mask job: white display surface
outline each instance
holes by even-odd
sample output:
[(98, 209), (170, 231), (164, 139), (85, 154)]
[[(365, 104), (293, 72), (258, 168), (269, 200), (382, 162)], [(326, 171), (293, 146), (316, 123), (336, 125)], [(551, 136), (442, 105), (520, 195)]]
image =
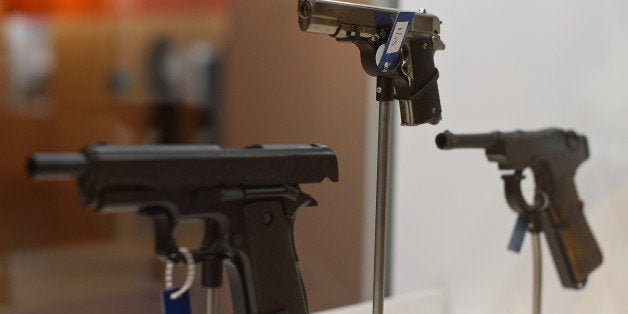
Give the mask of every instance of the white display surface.
[[(395, 296), (386, 299), (384, 305), (385, 313), (390, 314), (405, 314), (410, 313), (433, 314), (446, 314), (445, 294), (443, 289), (434, 288), (436, 289), (428, 289), (416, 292), (408, 293)], [(372, 314), (372, 301), (362, 303), (316, 313), (317, 314)]]
[(460, 133), (541, 129), (547, 127), (571, 128), (588, 136), (591, 156), (577, 171), (576, 182), (580, 196), (585, 204), (585, 215), (601, 247), (604, 257), (603, 265), (591, 274), (588, 285), (581, 291), (566, 290), (562, 288), (544, 238), (544, 276), (543, 313), (628, 313), (628, 122), (628, 17), (628, 2), (607, 0), (593, 1), (472, 1), (434, 0), (416, 1), (400, 0), (401, 9), (417, 11), (421, 7), (443, 19), (441, 38), (447, 45), (446, 50), (437, 52), (436, 62), (441, 74), (439, 81), (443, 110), (443, 120), (438, 126), (396, 127), (394, 162), (392, 287), (394, 295), (436, 286), (446, 287), (448, 314), (495, 313), (531, 313), (532, 265), (530, 237), (526, 237), (521, 254), (513, 254), (505, 249), (517, 216), (507, 206), (497, 165), (487, 161), (483, 150), (439, 151), (434, 144), (434, 135), (445, 130)]

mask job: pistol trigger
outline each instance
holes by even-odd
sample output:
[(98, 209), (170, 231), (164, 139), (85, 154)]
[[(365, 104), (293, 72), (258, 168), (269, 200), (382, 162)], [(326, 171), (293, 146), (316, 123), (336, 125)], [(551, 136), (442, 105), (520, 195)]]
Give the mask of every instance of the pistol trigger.
[(508, 245), (508, 250), (517, 253), (519, 253), (521, 249), (525, 236), (527, 229), (527, 218), (524, 214), (520, 214), (517, 219)]
[(153, 218), (156, 250), (157, 255), (164, 260), (169, 260), (176, 263), (183, 261), (185, 257), (179, 251), (176, 241), (172, 233), (176, 223), (167, 216), (165, 215), (156, 215), (151, 218)]
[(404, 44), (403, 49), (402, 47), (401, 70), (402, 74), (404, 75), (408, 82), (408, 84), (409, 90), (413, 90), (414, 86), (413, 72), (413, 68), (411, 56), (409, 52), (409, 48), (407, 44)]

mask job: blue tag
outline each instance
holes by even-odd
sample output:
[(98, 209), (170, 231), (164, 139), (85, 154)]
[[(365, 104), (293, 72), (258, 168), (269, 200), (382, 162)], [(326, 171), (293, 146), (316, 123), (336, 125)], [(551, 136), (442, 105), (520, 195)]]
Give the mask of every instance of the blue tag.
[(168, 289), (163, 291), (162, 296), (162, 312), (165, 314), (191, 314), (191, 309), (189, 295), (189, 291), (187, 291), (178, 298), (173, 300), (169, 296), (180, 288), (174, 288), (172, 289)]
[(396, 66), (401, 50), (409, 29), (411, 28), (415, 12), (409, 12), (403, 11), (398, 13), (394, 26), (390, 34), (386, 46), (385, 44), (384, 52), (379, 62), (378, 66), (379, 70), (385, 72)]
[(508, 246), (508, 250), (518, 253), (520, 252), (524, 239), (525, 235), (527, 231), (527, 218), (523, 215), (519, 215), (517, 220), (510, 240)]

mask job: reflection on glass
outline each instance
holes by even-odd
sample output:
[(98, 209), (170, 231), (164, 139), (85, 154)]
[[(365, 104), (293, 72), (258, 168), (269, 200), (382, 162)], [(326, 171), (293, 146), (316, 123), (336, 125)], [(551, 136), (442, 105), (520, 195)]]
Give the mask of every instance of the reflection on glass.
[[(76, 188), (71, 182), (31, 183), (24, 173), (24, 159), (35, 151), (75, 151), (96, 141), (112, 144), (174, 143), (218, 143), (230, 148), (262, 143), (322, 143), (333, 148), (340, 160), (341, 184), (308, 186), (307, 190), (316, 195), (320, 206), (302, 211), (295, 227), (295, 240), (311, 311), (315, 311), (360, 301), (371, 274), (364, 273), (363, 227), (367, 218), (364, 190), (368, 131), (366, 79), (353, 46), (337, 44), (323, 38), (318, 42), (300, 31), (296, 22), (295, 1), (159, 0), (2, 0), (0, 62), (0, 235), (0, 313), (153, 313), (159, 311), (159, 292), (164, 286), (163, 264), (155, 258), (152, 222), (134, 214), (98, 215), (83, 208), (76, 197)], [(39, 61), (27, 65), (30, 84), (18, 98), (14, 93), (17, 85), (10, 78), (22, 53), (9, 58), (8, 21), (16, 17), (37, 35), (27, 45), (39, 47)], [(178, 243), (192, 247), (198, 244), (201, 228), (181, 224), (177, 229)], [(192, 296), (193, 312), (204, 312), (204, 290), (197, 285)], [(181, 284), (185, 270), (178, 270), (174, 281)], [(229, 302), (223, 302), (223, 313), (230, 313)], [(228, 290), (223, 289), (223, 300), (229, 300)]]
[[(60, 0), (40, 1), (6, 0), (0, 3), (1, 50), (3, 54), (0, 70), (0, 144), (0, 313), (110, 313), (159, 312), (159, 291), (163, 286), (163, 264), (155, 259), (151, 222), (134, 215), (118, 215), (102, 216), (88, 211), (79, 204), (73, 184), (29, 182), (24, 173), (24, 158), (35, 151), (73, 151), (96, 141), (117, 144), (220, 142), (222, 55), (227, 9), (225, 0)], [(179, 239), (183, 243), (200, 237), (200, 228), (181, 228)], [(202, 305), (203, 295), (193, 300), (196, 311)], [(178, 273), (174, 280), (182, 283)]]

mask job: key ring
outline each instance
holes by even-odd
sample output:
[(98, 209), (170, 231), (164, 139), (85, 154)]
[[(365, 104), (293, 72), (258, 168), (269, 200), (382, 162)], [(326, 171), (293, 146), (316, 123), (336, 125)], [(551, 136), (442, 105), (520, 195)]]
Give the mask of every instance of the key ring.
[[(172, 300), (178, 299), (182, 295), (190, 289), (193, 283), (195, 275), (195, 263), (194, 258), (190, 250), (184, 247), (180, 247), (178, 252), (182, 253), (186, 261), (187, 269), (187, 274), (186, 279), (182, 287), (176, 291), (170, 294), (169, 298)], [(165, 281), (166, 289), (173, 289), (173, 280), (172, 275), (174, 267), (174, 262), (169, 260), (166, 265), (165, 274)]]

